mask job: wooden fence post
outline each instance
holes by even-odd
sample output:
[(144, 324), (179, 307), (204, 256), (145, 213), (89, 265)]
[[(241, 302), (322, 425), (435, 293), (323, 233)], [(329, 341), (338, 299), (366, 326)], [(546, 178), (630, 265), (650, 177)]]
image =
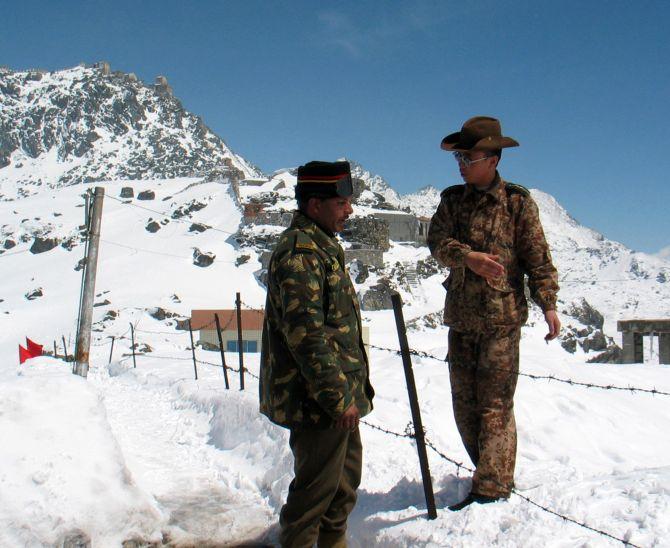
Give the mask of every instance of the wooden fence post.
[(217, 312), (215, 314), (215, 319), (220, 351), (224, 378), (225, 384), (226, 389), (229, 389), (229, 383), (225, 358), (225, 354), (223, 346), (221, 330), (219, 317)]
[(64, 358), (66, 362), (70, 360), (68, 360), (68, 355), (66, 343), (65, 338), (66, 337), (62, 336), (62, 340), (64, 348)]
[(416, 388), (412, 367), (403, 314), (401, 296), (397, 293), (393, 293), (392, 300), (402, 358), (406, 380), (414, 428), (414, 433), (419, 457), (425, 497), (428, 513), (428, 519), (436, 519), (437, 514), (425, 442), (425, 438)]
[(54, 339), (53, 343), (54, 353), (54, 358), (58, 358), (57, 351), (56, 341)]
[(240, 373), (240, 390), (244, 390), (244, 371), (243, 348), (242, 332), (241, 311), (241, 299), (240, 292), (236, 292), (236, 306), (237, 320), (238, 342), (239, 367)]
[(188, 320), (189, 328), (192, 354), (194, 367), (195, 376), (195, 380), (198, 380), (198, 376), (196, 359), (195, 352), (195, 347), (192, 328), (191, 324), (191, 320), (190, 319)]

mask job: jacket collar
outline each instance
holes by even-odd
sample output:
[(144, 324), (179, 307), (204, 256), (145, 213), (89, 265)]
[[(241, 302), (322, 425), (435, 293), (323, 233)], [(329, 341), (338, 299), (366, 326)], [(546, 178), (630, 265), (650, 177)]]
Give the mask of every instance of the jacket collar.
[(474, 186), (467, 184), (465, 186), (464, 198), (475, 195), (479, 196), (483, 193), (489, 195), (497, 202), (502, 200), (505, 195), (505, 184), (496, 169), (495, 177), (490, 186), (484, 191), (477, 190)]
[(341, 247), (335, 237), (321, 227), (312, 219), (297, 209), (294, 213), (290, 228), (298, 229), (309, 235), (316, 245), (329, 255), (339, 257), (341, 254)]

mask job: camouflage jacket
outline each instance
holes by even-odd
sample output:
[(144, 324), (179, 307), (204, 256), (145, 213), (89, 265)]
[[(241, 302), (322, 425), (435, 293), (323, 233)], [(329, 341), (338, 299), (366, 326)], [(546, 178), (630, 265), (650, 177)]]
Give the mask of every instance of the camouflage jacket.
[(262, 343), (260, 375), (260, 411), (277, 424), (289, 427), (330, 428), (352, 402), (356, 404), (362, 417), (370, 412), (374, 393), (369, 381), (367, 358), (361, 335), (360, 310), (354, 287), (344, 266), (344, 253), (338, 242), (302, 213), (296, 212), (290, 227), (283, 232), (270, 260), (268, 270), (267, 295)]
[[(449, 267), (449, 275), (444, 284), (447, 290), (444, 323), (459, 331), (484, 332), (501, 327), (521, 326), (527, 320), (528, 312), (524, 289), (524, 276), (527, 275), (531, 298), (545, 311), (555, 309), (558, 289), (558, 278), (540, 220), (537, 206), (526, 188), (503, 181), (496, 173), (496, 180), (488, 191), (479, 191), (467, 184), (452, 186), (442, 192), (439, 206), (431, 221), (428, 234), (428, 244), (432, 254), (441, 265)], [(505, 275), (500, 279), (490, 281), (476, 274), (465, 266), (464, 257), (470, 250), (500, 255), (499, 262), (505, 267)]]

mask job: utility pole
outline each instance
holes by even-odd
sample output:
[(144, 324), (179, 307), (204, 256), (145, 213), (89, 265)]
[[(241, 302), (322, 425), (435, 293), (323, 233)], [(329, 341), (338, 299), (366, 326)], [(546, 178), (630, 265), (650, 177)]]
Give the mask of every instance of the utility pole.
[(86, 378), (89, 367), (89, 360), (90, 344), (96, 275), (101, 222), (104, 194), (104, 187), (95, 187), (90, 221), (88, 229), (88, 246), (85, 264), (85, 269), (77, 335), (75, 358), (73, 373)]

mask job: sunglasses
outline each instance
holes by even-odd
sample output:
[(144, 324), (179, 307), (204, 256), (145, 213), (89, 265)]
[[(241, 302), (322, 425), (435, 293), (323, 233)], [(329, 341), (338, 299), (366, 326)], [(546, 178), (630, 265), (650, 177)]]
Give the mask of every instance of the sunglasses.
[(460, 152), (456, 151), (452, 153), (455, 159), (459, 164), (462, 163), (465, 167), (469, 167), (471, 164), (479, 162), (487, 159), (492, 156), (487, 156), (474, 160)]

